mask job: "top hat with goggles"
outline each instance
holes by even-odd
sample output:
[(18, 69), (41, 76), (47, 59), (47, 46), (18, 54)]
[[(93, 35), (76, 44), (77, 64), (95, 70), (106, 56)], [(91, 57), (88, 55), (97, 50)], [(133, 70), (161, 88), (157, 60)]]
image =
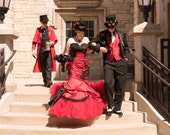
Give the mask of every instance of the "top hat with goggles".
[(49, 20), (47, 16), (48, 15), (41, 15), (40, 18), (40, 22), (47, 23)]
[(116, 20), (116, 16), (114, 15), (110, 15), (106, 16), (106, 22), (104, 24), (106, 28), (115, 28), (116, 24), (117, 26), (118, 21)]

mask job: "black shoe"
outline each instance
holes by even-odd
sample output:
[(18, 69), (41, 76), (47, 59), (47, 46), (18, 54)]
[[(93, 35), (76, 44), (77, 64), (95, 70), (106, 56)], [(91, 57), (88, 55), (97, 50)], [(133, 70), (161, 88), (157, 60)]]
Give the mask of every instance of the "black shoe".
[(111, 106), (113, 107), (109, 108), (106, 110), (107, 114), (107, 115), (111, 115), (112, 114), (115, 107), (116, 106)]
[(113, 113), (117, 114), (118, 115), (120, 116), (118, 117), (122, 117), (123, 116), (123, 112), (119, 110), (113, 110)]
[(114, 108), (114, 106), (112, 107), (107, 109), (107, 113), (109, 113), (113, 112)]

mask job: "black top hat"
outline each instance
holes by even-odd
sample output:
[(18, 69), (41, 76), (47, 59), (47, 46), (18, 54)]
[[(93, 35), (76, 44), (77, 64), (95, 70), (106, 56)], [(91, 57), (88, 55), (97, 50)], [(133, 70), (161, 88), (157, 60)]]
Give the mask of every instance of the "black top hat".
[(85, 26), (82, 21), (78, 21), (74, 23), (73, 26), (75, 29), (75, 30), (84, 31), (86, 30)]
[(48, 22), (49, 19), (48, 19), (47, 15), (41, 15), (40, 18), (40, 22)]
[(114, 15), (109, 15), (107, 16), (106, 17), (106, 22), (104, 23), (105, 27), (110, 28), (114, 28), (118, 22), (116, 19), (116, 16)]

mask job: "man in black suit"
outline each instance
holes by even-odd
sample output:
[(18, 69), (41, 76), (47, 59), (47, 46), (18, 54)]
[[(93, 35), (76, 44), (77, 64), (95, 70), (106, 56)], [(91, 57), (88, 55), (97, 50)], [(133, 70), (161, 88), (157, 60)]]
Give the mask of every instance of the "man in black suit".
[(99, 51), (103, 52), (104, 68), (104, 76), (105, 84), (104, 84), (106, 96), (108, 104), (107, 112), (109, 115), (113, 113), (115, 113), (119, 115), (120, 116), (124, 115), (123, 114), (121, 110), (122, 102), (124, 98), (125, 89), (127, 72), (127, 65), (128, 61), (127, 54), (129, 52), (129, 48), (127, 42), (126, 33), (117, 29), (116, 27), (118, 23), (115, 15), (110, 15), (106, 16), (106, 21), (104, 24), (106, 28), (106, 29), (100, 32), (99, 33), (91, 42), (90, 48), (98, 53)]

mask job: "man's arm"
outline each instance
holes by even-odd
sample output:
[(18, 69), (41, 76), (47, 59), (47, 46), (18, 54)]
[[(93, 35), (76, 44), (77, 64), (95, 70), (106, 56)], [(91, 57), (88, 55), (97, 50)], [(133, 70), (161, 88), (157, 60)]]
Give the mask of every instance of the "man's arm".
[(100, 51), (104, 53), (107, 53), (108, 51), (108, 49), (106, 45), (106, 43), (105, 39), (106, 41), (105, 34), (104, 32), (100, 32), (100, 34), (99, 32), (95, 38), (91, 40), (91, 46), (92, 50), (97, 51), (95, 52), (100, 52)]

